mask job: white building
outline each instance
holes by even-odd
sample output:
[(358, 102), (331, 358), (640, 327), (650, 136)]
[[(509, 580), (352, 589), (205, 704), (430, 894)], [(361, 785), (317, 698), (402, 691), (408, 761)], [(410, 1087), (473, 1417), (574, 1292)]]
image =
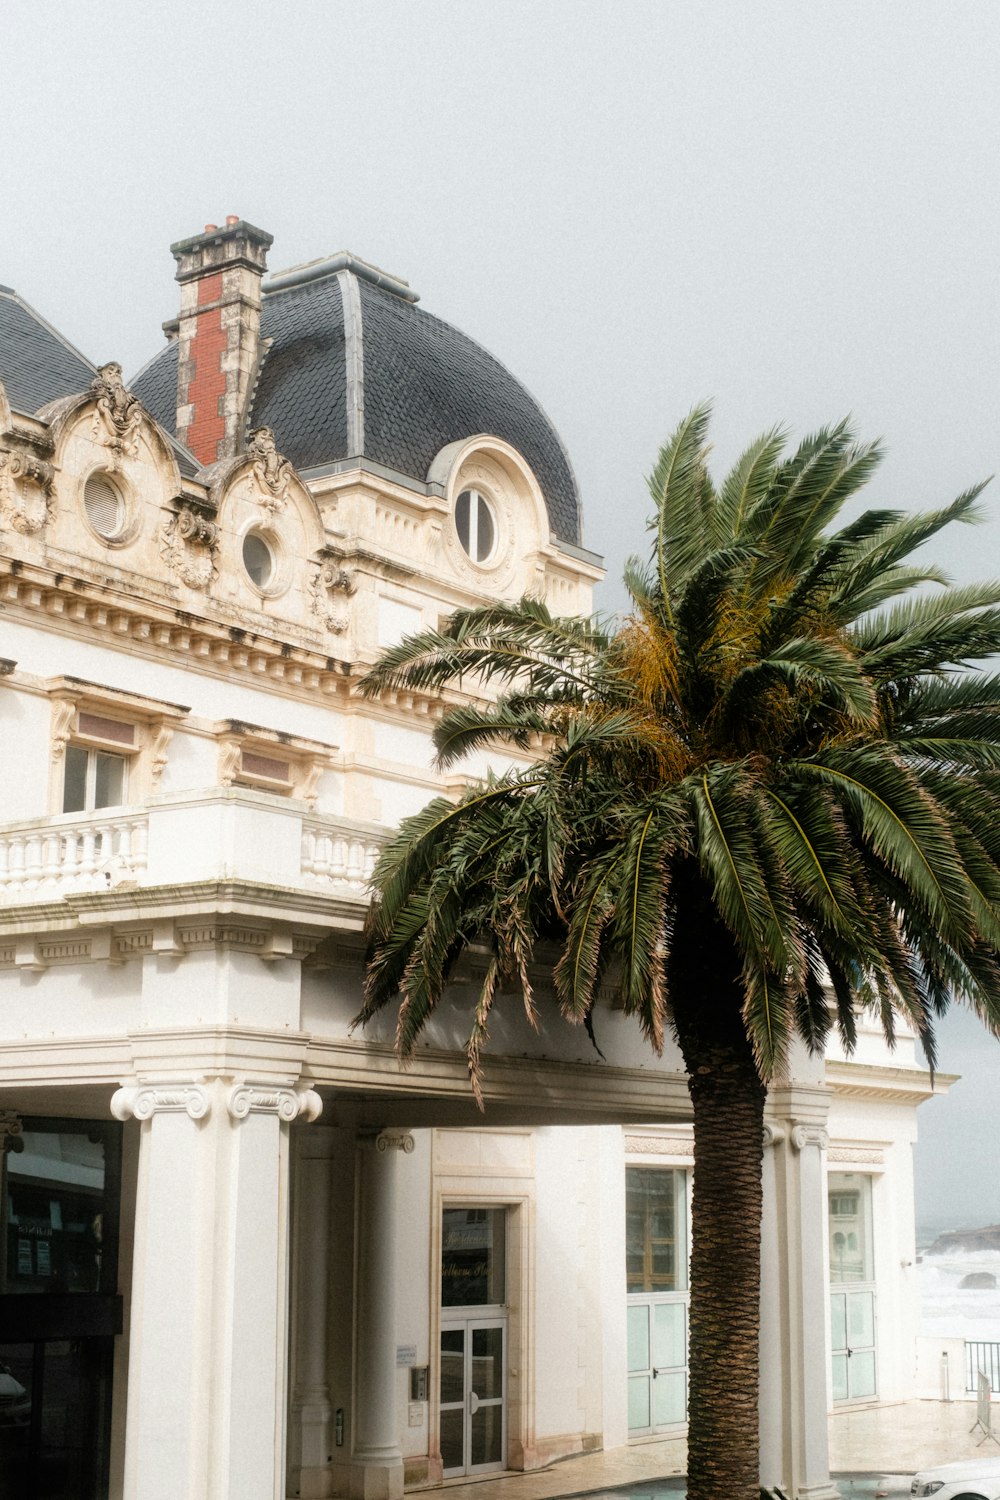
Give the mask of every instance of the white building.
[[(596, 1023), (601, 1051), (552, 1013), (536, 1037), (513, 1006), (497, 1013), (481, 1116), (467, 1087), (462, 985), (405, 1071), (393, 1057), (391, 1018), (362, 1034), (350, 1030), (358, 1005), (367, 872), (386, 833), (442, 784), (430, 767), (428, 730), (441, 704), (413, 693), (365, 703), (356, 684), (384, 645), (464, 604), (540, 591), (560, 613), (587, 611), (600, 562), (581, 547), (577, 488), (557, 435), (532, 397), (480, 347), (423, 310), (406, 284), (346, 254), (262, 280), (270, 236), (236, 219), (174, 247), (182, 308), (165, 349), (126, 389), (116, 365), (95, 369), (13, 292), (0, 287), (0, 744), (0, 1133), (5, 1141), (0, 1262), (0, 1500), (272, 1500), (287, 1496), (400, 1496), (404, 1483), (513, 1467), (684, 1428), (689, 1137), (687, 1092), (675, 1052), (656, 1060), (606, 996)], [(831, 1402), (899, 1399), (915, 1389), (912, 1158), (916, 1105), (931, 1089), (907, 1039), (893, 1056), (867, 1031), (853, 1060), (800, 1061), (769, 1103), (764, 1250), (763, 1478), (795, 1497), (829, 1497), (825, 1417)]]

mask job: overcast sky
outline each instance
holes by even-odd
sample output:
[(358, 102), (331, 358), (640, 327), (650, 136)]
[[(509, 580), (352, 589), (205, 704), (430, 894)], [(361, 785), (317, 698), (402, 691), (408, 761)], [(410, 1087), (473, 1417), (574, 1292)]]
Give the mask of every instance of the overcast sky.
[[(586, 544), (605, 555), (613, 581), (627, 553), (644, 548), (645, 476), (663, 439), (696, 399), (713, 397), (720, 469), (761, 429), (781, 421), (797, 434), (852, 412), (862, 436), (884, 435), (889, 453), (870, 502), (912, 505), (939, 503), (998, 467), (998, 239), (1000, 235), (1000, 7), (990, 0), (862, 3), (514, 0), (175, 0), (159, 7), (114, 0), (5, 0), (0, 74), (3, 168), (0, 281), (12, 285), (96, 362), (116, 358), (133, 374), (161, 345), (160, 323), (178, 310), (169, 244), (235, 212), (273, 233), (272, 270), (346, 248), (411, 281), (426, 307), (485, 343), (538, 395), (564, 437), (583, 489)], [(943, 1028), (940, 1066), (967, 1076), (950, 1098), (922, 1110), (918, 1208), (922, 1217), (1000, 1222), (1000, 1055), (977, 1027)], [(989, 498), (995, 521), (942, 542), (940, 555), (960, 578), (994, 573), (1000, 530), (1000, 487)], [(609, 581), (598, 602), (614, 609), (622, 593)]]

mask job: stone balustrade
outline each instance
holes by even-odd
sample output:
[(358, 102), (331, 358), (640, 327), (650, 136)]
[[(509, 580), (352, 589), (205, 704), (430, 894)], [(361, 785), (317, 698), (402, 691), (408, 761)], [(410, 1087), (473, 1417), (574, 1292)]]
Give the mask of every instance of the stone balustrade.
[(130, 880), (141, 884), (146, 864), (148, 816), (144, 810), (105, 810), (99, 813), (30, 824), (23, 823), (0, 828), (0, 903), (6, 905), (59, 898), (73, 892), (101, 890)]
[(346, 886), (358, 892), (367, 893), (372, 872), (386, 837), (370, 832), (353, 831), (320, 818), (310, 818), (303, 821), (302, 858), (302, 873), (309, 885), (330, 886)]
[[(193, 848), (181, 826), (166, 830), (167, 841), (176, 851), (165, 868), (162, 831), (156, 842), (161, 854), (147, 862), (154, 825), (167, 814), (155, 805), (140, 809), (113, 809), (0, 826), (0, 906), (55, 900), (71, 893), (101, 891), (126, 884), (155, 885), (178, 880), (214, 878), (223, 872), (206, 863), (205, 850)], [(269, 799), (294, 841), (281, 868), (274, 868), (273, 883), (317, 890), (346, 890), (366, 899), (372, 872), (387, 833), (316, 815), (304, 815), (273, 799)], [(261, 878), (255, 869), (240, 870), (243, 859), (237, 859), (237, 867), (225, 871), (236, 878)], [(267, 845), (269, 828), (253, 824), (253, 831)], [(260, 807), (245, 810), (248, 817), (260, 816)], [(173, 812), (185, 804), (182, 797), (173, 802)], [(191, 814), (198, 816), (197, 798), (192, 799)], [(250, 794), (260, 803), (260, 794)]]

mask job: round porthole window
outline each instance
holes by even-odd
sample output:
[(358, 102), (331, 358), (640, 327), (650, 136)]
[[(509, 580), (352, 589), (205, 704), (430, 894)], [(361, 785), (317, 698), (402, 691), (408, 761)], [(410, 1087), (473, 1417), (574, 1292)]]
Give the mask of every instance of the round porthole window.
[(467, 489), (460, 493), (455, 504), (455, 525), (463, 549), (472, 560), (478, 563), (484, 563), (490, 560), (496, 546), (497, 530), (493, 509), (485, 496), (479, 490)]
[(272, 547), (262, 534), (256, 531), (251, 531), (244, 537), (242, 551), (243, 560), (248, 576), (256, 588), (263, 592), (269, 589), (273, 584), (276, 572), (276, 558)]
[(127, 520), (127, 508), (123, 495), (105, 473), (94, 473), (88, 477), (84, 490), (84, 506), (88, 521), (98, 535), (108, 542), (120, 539), (125, 529)]

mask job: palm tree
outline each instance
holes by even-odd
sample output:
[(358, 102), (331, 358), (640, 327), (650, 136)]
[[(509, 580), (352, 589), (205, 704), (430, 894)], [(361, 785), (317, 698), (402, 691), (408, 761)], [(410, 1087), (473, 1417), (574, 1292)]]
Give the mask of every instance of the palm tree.
[(532, 964), (553, 954), (555, 991), (563, 1016), (588, 1023), (605, 975), (656, 1050), (672, 1031), (684, 1059), (694, 1116), (693, 1247), (691, 1251), (689, 1500), (750, 1500), (758, 1495), (758, 1328), (763, 1110), (769, 1082), (781, 1078), (793, 1036), (821, 1052), (832, 1027), (851, 1051), (859, 1012), (874, 1012), (891, 1044), (898, 1016), (915, 1030), (933, 1064), (933, 1022), (956, 996), (1000, 1030), (1000, 677), (972, 667), (1000, 650), (1000, 583), (955, 588), (934, 564), (910, 556), (950, 522), (974, 520), (979, 485), (940, 510), (918, 515), (878, 508), (838, 525), (843, 508), (874, 472), (880, 448), (857, 443), (845, 422), (807, 438), (790, 457), (778, 430), (758, 438), (717, 489), (707, 472), (707, 407), (694, 409), (662, 450), (649, 482), (655, 506), (651, 563), (628, 566), (632, 614), (617, 626), (553, 617), (537, 599), (457, 612), (446, 625), (390, 649), (365, 680), (370, 696), (388, 687), (471, 689), (442, 718), (434, 738), (443, 767), (476, 747), (505, 744), (536, 751), (529, 766), (492, 777), (454, 803), (441, 797), (404, 823), (377, 865), (362, 1021), (390, 1002), (398, 1007), (397, 1048), (408, 1054), (468, 945), (488, 946), (488, 969), (471, 1017), (467, 1057), (476, 1090), (494, 997), (516, 988), (536, 1025)]

